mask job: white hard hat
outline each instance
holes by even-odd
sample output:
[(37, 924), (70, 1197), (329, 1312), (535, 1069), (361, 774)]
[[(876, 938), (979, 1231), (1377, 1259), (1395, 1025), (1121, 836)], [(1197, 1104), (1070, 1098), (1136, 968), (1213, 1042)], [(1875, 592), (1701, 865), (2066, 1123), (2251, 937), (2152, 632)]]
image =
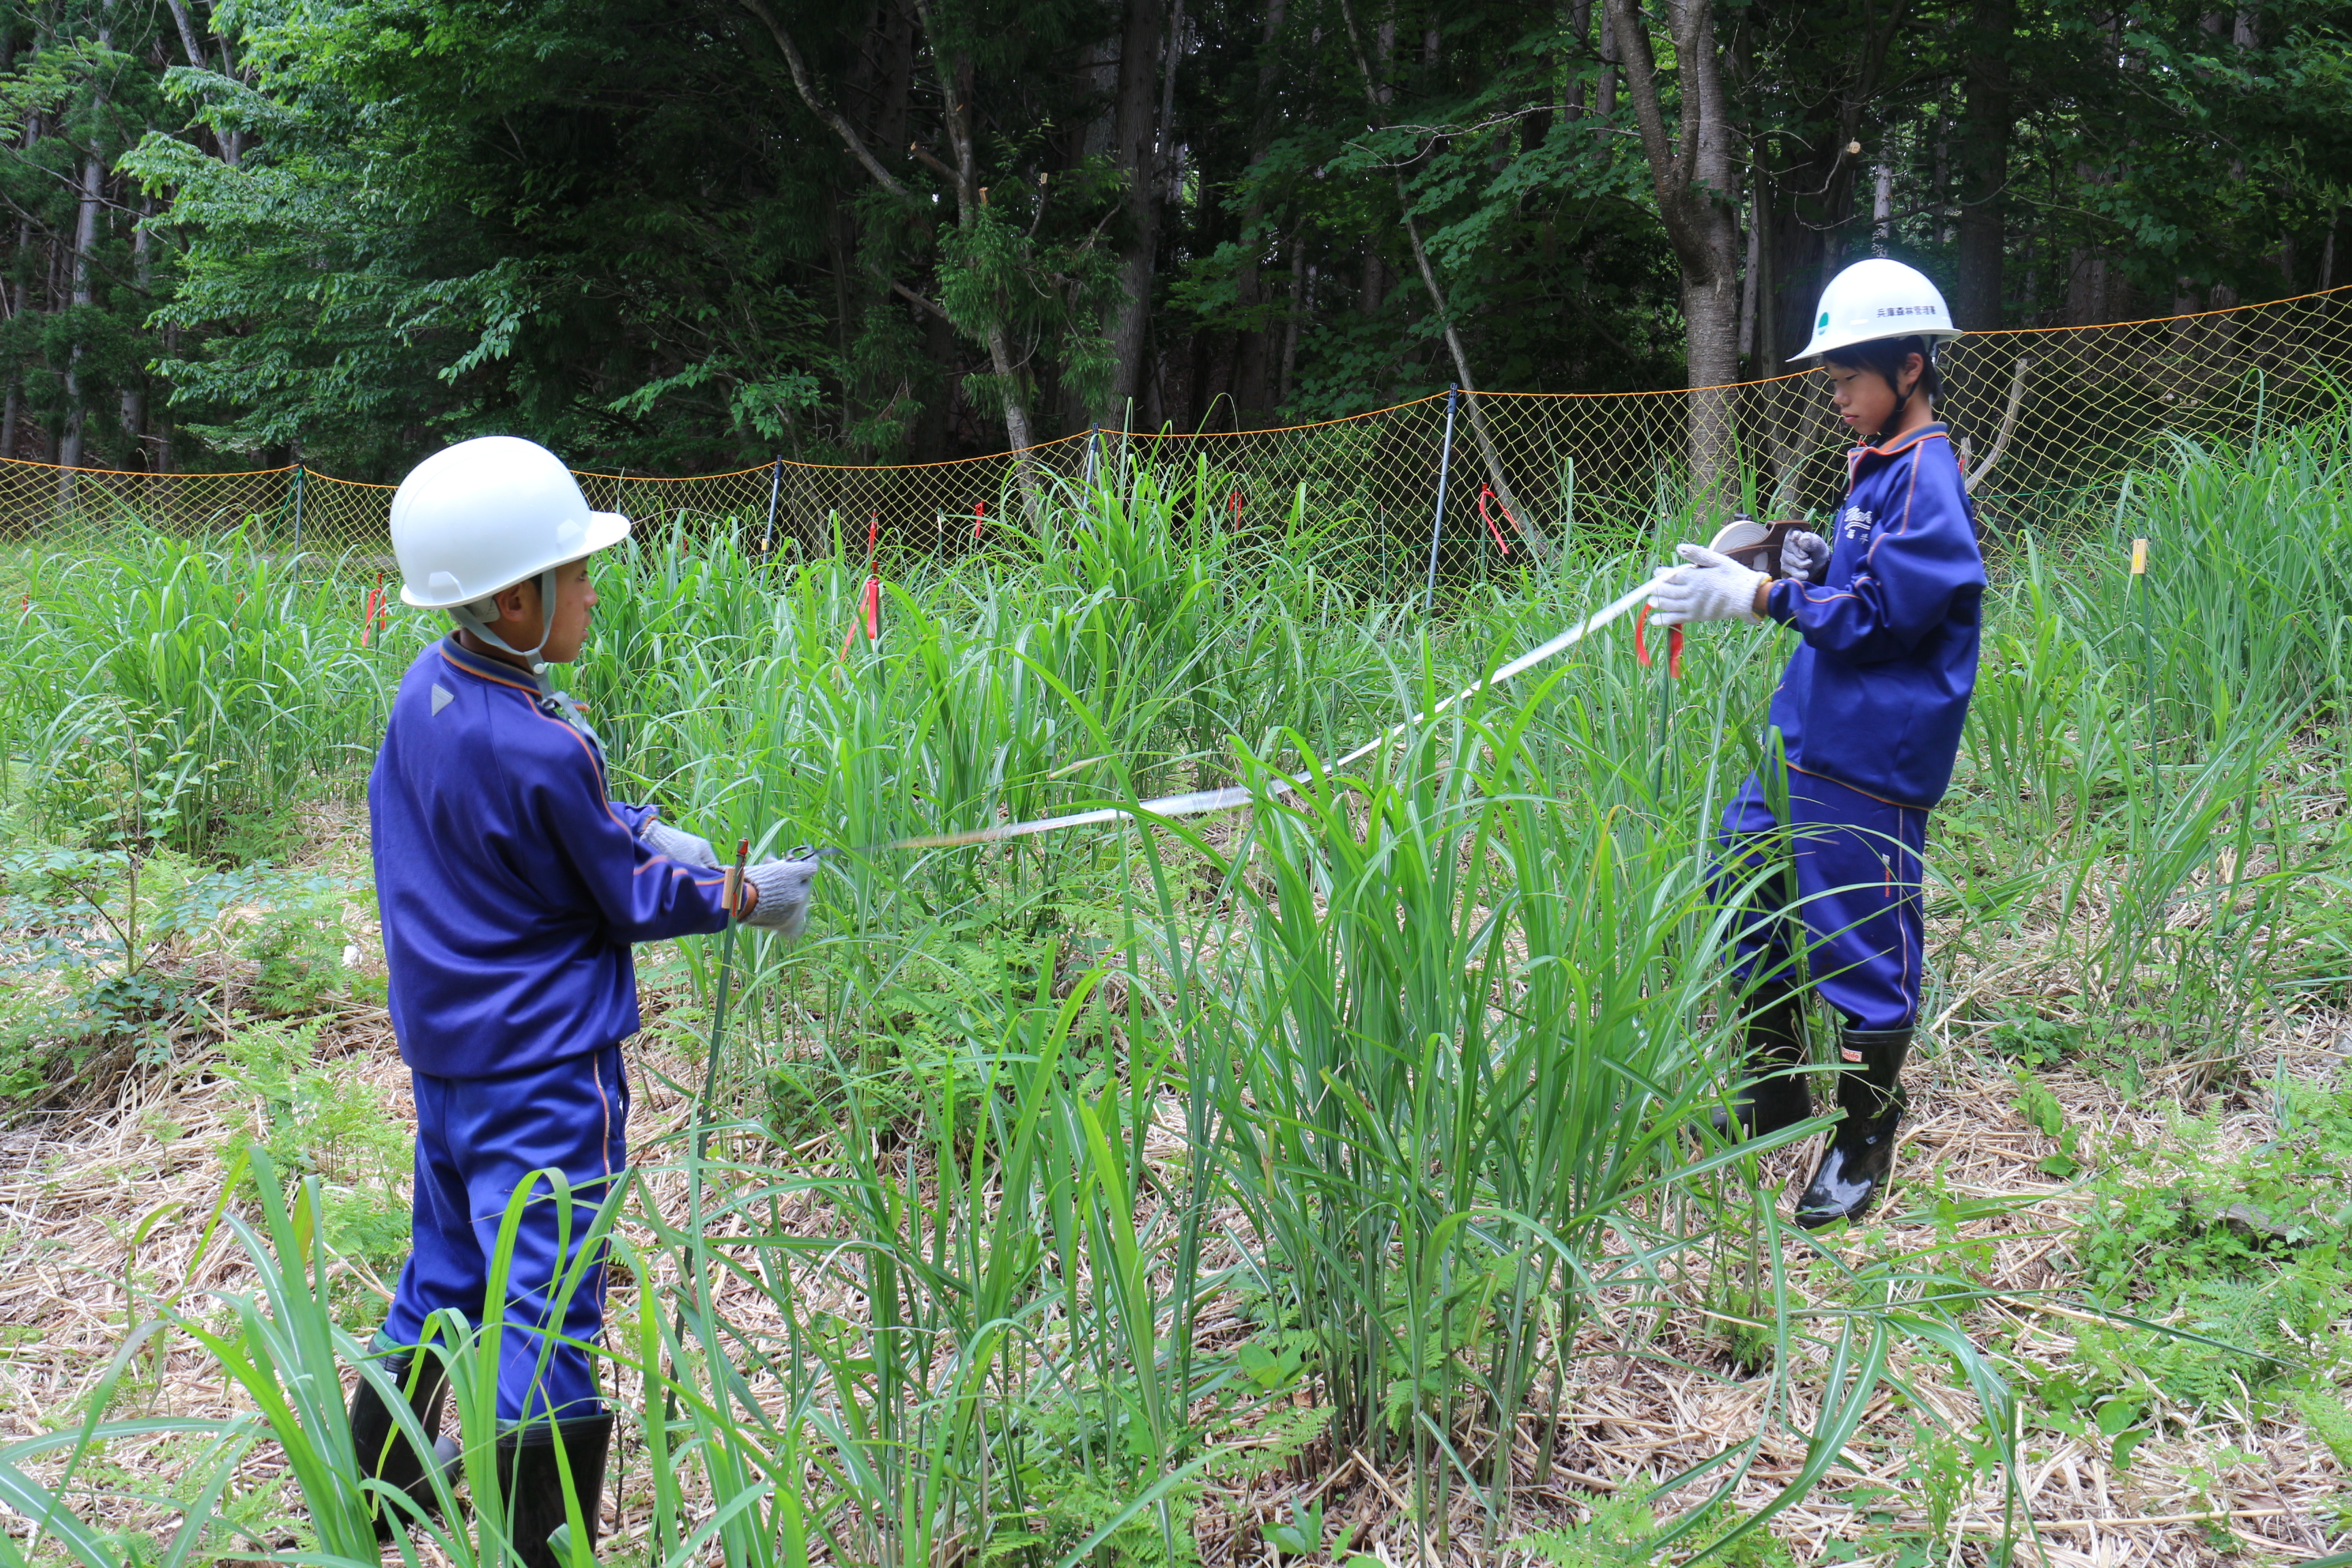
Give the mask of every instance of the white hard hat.
[(391, 504), (391, 542), (404, 579), (401, 596), (410, 606), (446, 609), (465, 605), (615, 543), (629, 533), (630, 521), (619, 513), (592, 511), (574, 477), (553, 453), (531, 441), (513, 437), (484, 437), (453, 445), (424, 460), (404, 479)]
[(1812, 338), (1790, 361), (1811, 358), (1853, 344), (1878, 339), (1916, 336), (1937, 342), (1961, 336), (1938, 289), (1923, 273), (1903, 263), (1883, 258), (1862, 260), (1842, 270), (1824, 289), (1819, 303)]

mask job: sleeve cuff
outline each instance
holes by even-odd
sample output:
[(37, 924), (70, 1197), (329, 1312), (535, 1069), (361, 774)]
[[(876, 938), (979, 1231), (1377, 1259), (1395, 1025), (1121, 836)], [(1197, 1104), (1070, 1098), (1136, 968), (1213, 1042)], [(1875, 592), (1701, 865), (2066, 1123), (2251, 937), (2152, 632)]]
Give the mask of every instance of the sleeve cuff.
[(1795, 596), (1803, 585), (1793, 578), (1775, 579), (1768, 590), (1766, 605), (1766, 617), (1783, 625), (1792, 625), (1796, 617)]

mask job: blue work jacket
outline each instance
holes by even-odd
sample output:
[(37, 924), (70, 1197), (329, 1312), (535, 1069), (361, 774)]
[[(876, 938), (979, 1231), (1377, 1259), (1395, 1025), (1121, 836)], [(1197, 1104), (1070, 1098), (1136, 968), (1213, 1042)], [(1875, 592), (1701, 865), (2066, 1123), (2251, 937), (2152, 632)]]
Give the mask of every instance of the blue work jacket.
[(724, 929), (723, 873), (668, 860), (637, 837), (655, 811), (610, 800), (600, 746), (556, 698), (520, 669), (467, 651), (451, 636), (425, 649), (403, 677), (368, 789), (373, 854), (394, 1027), (402, 1057), (416, 1071), (441, 1078), (484, 1078), (535, 1068), (613, 1044), (640, 1028), (631, 943)]
[(1944, 424), (1937, 423), (1850, 454), (1850, 492), (1836, 516), (1832, 558), (1818, 584), (1781, 579), (1770, 588), (1767, 613), (1801, 636), (1768, 710), (1793, 766), (1899, 805), (1927, 808), (1940, 800), (1950, 782), (1978, 667), (1985, 575), (1971, 510)]

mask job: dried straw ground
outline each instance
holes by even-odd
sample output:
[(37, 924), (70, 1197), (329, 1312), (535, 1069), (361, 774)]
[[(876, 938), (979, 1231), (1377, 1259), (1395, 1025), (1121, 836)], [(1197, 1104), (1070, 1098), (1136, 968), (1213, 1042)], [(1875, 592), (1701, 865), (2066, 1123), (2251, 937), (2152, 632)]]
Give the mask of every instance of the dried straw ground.
[[(130, 1301), (178, 1289), (186, 1302), (252, 1284), (232, 1247), (195, 1258), (196, 1232), (220, 1189), (223, 1150), (255, 1127), (252, 1101), (197, 1060), (169, 1073), (127, 1078), (103, 1097), (0, 1134), (0, 1440), (42, 1432), (78, 1415), (123, 1341)], [(2099, 1446), (2029, 1430), (2019, 1487), (2034, 1531), (2015, 1560), (2063, 1568), (2304, 1561), (2352, 1544), (2337, 1534), (2347, 1476), (2308, 1430), (2273, 1418), (2177, 1411), (2120, 1475)], [(1515, 1516), (1501, 1539), (1581, 1519), (1595, 1497), (1678, 1471), (1752, 1432), (1770, 1379), (1732, 1366), (1720, 1324), (1698, 1310), (1653, 1309), (1582, 1329), (1556, 1427), (1532, 1414), (1517, 1423)], [(2053, 1144), (2016, 1116), (2008, 1069), (1979, 1055), (1960, 974), (1961, 1012), (1939, 1020), (1913, 1072), (1914, 1106), (1900, 1167), (1915, 1182), (1935, 1170), (1950, 1193), (2038, 1201), (1959, 1231), (1991, 1245), (1980, 1284), (2025, 1294), (2063, 1284), (2070, 1221), (2081, 1200), (2034, 1168)], [(1206, 1563), (1272, 1568), (1277, 1558), (1260, 1532), (1296, 1500), (1320, 1497), (1329, 1526), (1354, 1525), (1355, 1546), (1390, 1563), (1482, 1562), (1477, 1502), (1456, 1489), (1444, 1539), (1413, 1537), (1408, 1474), (1327, 1447), (1243, 1491), (1212, 1492), (1199, 1515), (1198, 1542)], [(1773, 1525), (1801, 1564), (1822, 1560), (1826, 1542), (1863, 1533), (1861, 1511), (1833, 1500), (1874, 1482), (1897, 1495), (1871, 1506), (1917, 1530), (1927, 1516), (1906, 1477), (1912, 1422), (1882, 1397), (1827, 1483)], [(2112, 1083), (2062, 1071), (2046, 1079), (2094, 1157), (2112, 1139), (2162, 1140), (2178, 1104), (2161, 1081), (2128, 1100)], [(2259, 1084), (2284, 1070), (2314, 1082), (2343, 1082), (2352, 1023), (2309, 1013), (2273, 1020), (2236, 1082)], [(2000, 1355), (2055, 1367), (2070, 1359), (2079, 1319), (2061, 1301), (2025, 1300), (1975, 1310), (1969, 1324), (1978, 1344)], [(226, 1415), (232, 1398), (183, 1340), (118, 1394), (115, 1414)], [(355, 1009), (335, 1016), (320, 1040), (322, 1056), (343, 1055), (405, 1114), (405, 1079), (381, 1012)], [(1959, 1502), (1936, 1562), (1983, 1563), (2003, 1531), (2004, 1487), (1986, 1473)], [(612, 1562), (641, 1554), (650, 1519), (642, 1449), (625, 1443), (605, 1521)], [(138, 1452), (118, 1451), (88, 1479), (166, 1495), (194, 1450), (161, 1440)], [(643, 1147), (684, 1122), (688, 1107), (649, 1068), (679, 1079), (684, 1063), (638, 1060), (633, 1142)], [(1740, 1500), (1760, 1504), (1801, 1462), (1801, 1444), (1784, 1436), (1766, 1445)], [(2258, 1097), (2202, 1103), (2223, 1113), (2225, 1146), (2252, 1146), (2273, 1132)], [(314, 823), (322, 862), (347, 874), (364, 868), (350, 822), (330, 816)], [(1973, 1406), (1950, 1370), (1911, 1354), (1909, 1371), (1938, 1386), (1946, 1411), (1964, 1426)], [(1855, 1251), (1926, 1246), (1933, 1232), (1897, 1221), (1842, 1244)], [(2031, 987), (2032, 952), (2016, 951), (1981, 971), (2006, 995)], [(163, 1510), (110, 1504), (110, 1523), (155, 1528)], [(1801, 1149), (1770, 1161), (1772, 1180), (1801, 1181), (1809, 1154)], [(247, 1517), (278, 1544), (292, 1545), (292, 1531), (260, 1508)], [(246, 1459), (250, 1482), (268, 1481), (277, 1461), (266, 1444)], [(1553, 1446), (1543, 1485), (1534, 1484), (1542, 1443)], [(761, 1304), (746, 1298), (724, 1305), (751, 1318)]]

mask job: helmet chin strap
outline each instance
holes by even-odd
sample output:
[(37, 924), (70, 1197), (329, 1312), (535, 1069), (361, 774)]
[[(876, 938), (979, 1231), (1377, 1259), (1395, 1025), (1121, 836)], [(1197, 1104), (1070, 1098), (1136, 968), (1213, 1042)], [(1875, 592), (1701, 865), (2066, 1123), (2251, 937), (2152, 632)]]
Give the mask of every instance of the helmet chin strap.
[(517, 649), (498, 636), (469, 604), (448, 606), (448, 613), (458, 625), (495, 648), (526, 660), (535, 677), (542, 676), (548, 665), (538, 658), (551, 635), (557, 584), (557, 568), (548, 568), (540, 577), (541, 637), (530, 650)]
[(1916, 390), (1934, 363), (1936, 343), (1931, 340), (1922, 340), (1922, 371), (1907, 391), (1897, 387), (1896, 400), (1876, 438), (1884, 441), (1892, 431), (1898, 429), (1909, 398)]

